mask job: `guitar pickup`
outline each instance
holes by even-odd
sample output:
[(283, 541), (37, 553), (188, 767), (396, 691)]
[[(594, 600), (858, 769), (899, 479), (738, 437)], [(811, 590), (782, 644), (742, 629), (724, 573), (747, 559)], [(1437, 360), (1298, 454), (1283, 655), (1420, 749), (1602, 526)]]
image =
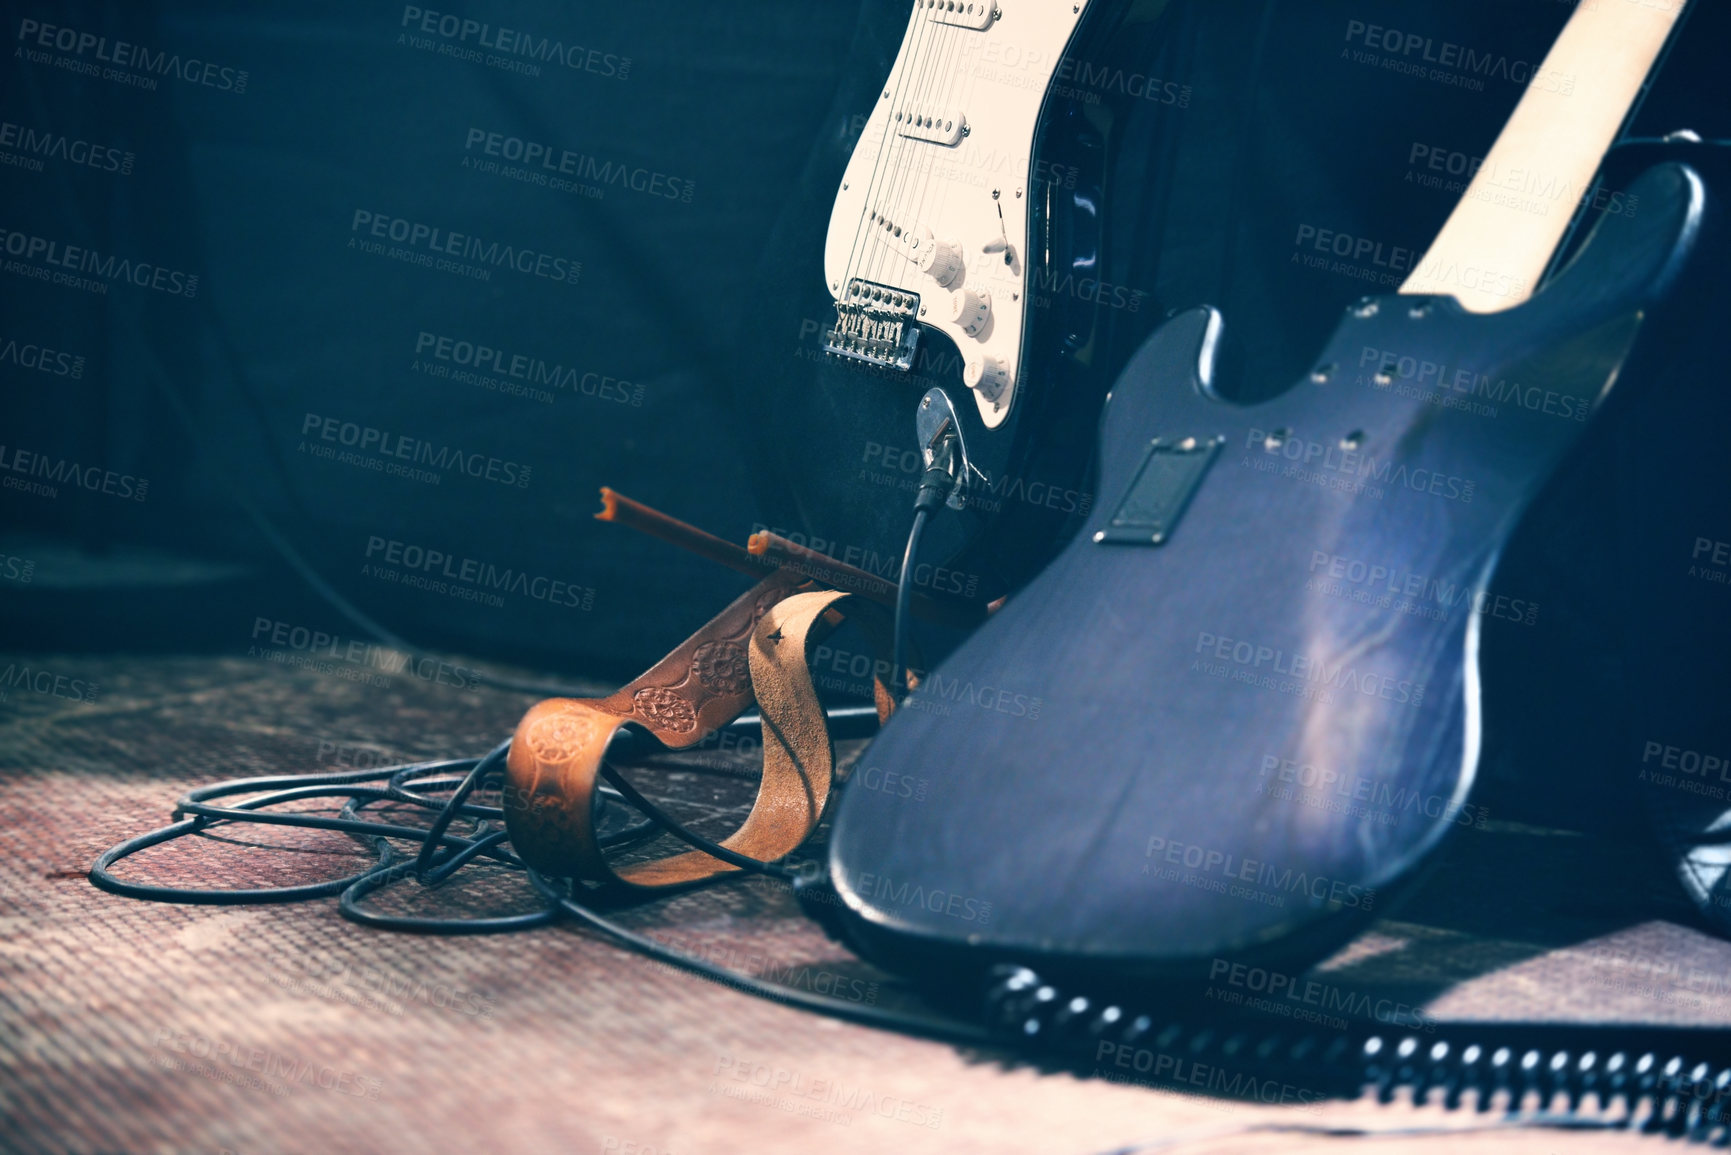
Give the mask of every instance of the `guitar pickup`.
[(919, 327), (916, 321), (920, 297), (916, 294), (857, 278), (850, 280), (845, 297), (836, 304), (837, 320), (835, 326), (824, 333), (824, 349), (831, 354), (905, 372), (912, 369), (919, 336)]
[(900, 112), (896, 114), (898, 135), (911, 139), (928, 141), (947, 146), (956, 146), (968, 132), (965, 117), (956, 110), (933, 112)]
[(964, 27), (979, 30), (986, 29), (997, 14), (994, 3), (990, 0), (926, 0), (929, 19), (935, 23)]

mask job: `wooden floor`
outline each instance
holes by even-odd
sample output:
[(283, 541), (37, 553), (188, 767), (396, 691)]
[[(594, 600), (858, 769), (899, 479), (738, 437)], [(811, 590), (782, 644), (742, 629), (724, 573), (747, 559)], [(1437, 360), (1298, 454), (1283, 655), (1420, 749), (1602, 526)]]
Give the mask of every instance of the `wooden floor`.
[[(443, 938), (377, 932), (340, 919), (333, 900), (246, 908), (151, 905), (95, 891), (83, 873), (110, 844), (163, 823), (183, 790), (219, 779), (481, 753), (509, 732), (531, 698), (388, 676), (353, 681), (349, 667), (300, 668), (252, 658), (7, 655), (0, 660), (65, 678), (12, 680), (0, 702), (0, 1150), (27, 1152), (511, 1151), (656, 1153), (977, 1152), (1595, 1151), (1657, 1149), (1658, 1140), (1551, 1130), (1489, 1130), (1496, 1118), (1358, 1101), (1298, 1110), (1195, 1097), (848, 1025), (771, 1004), (641, 958), (567, 925), (502, 936)], [(1489, 1018), (1731, 1024), (1731, 946), (1691, 927), (1679, 894), (1630, 847), (1504, 821), (1496, 815), (1450, 842), (1446, 861), (1414, 899), (1318, 970), (1331, 984), (1409, 1005), (1438, 1020)], [(723, 885), (629, 912), (635, 926), (715, 961), (865, 1001), (916, 1006), (914, 993), (825, 938), (780, 886), (762, 880)], [(360, 847), (344, 835), (236, 829), (139, 855), (128, 875), (184, 885), (274, 885), (350, 874), (367, 864)], [(637, 771), (648, 792), (719, 833), (750, 792), (749, 761), (710, 754)], [(520, 877), (480, 868), (436, 893), (406, 882), (380, 905), (471, 914), (533, 907)], [(100, 687), (94, 703), (53, 693), (75, 679)]]

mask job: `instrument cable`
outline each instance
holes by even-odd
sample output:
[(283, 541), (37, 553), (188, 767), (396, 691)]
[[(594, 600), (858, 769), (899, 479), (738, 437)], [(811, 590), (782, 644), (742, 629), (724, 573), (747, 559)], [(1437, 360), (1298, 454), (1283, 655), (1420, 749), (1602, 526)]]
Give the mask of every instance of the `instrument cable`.
[[(1358, 1097), (1370, 1088), (1384, 1104), (1404, 1090), (1416, 1106), (1436, 1096), (1452, 1111), (1471, 1093), (1481, 1114), (1501, 1102), (1511, 1126), (1624, 1127), (1731, 1147), (1731, 1032), (1657, 1027), (1582, 1027), (1512, 1023), (1440, 1024), (1433, 1036), (1381, 1031), (1296, 1034), (1237, 1013), (1201, 1019), (1184, 1011), (1142, 1011), (1062, 991), (1025, 966), (1001, 965), (987, 972), (979, 1022), (858, 1004), (775, 983), (703, 959), (607, 918), (583, 900), (593, 891), (542, 877), (505, 846), (502, 808), (469, 801), (476, 792), (499, 786), (509, 740), (480, 758), (428, 761), (375, 770), (233, 779), (190, 791), (178, 802), (169, 825), (121, 843), (98, 857), (88, 877), (104, 891), (153, 901), (223, 905), (290, 902), (336, 895), (342, 916), (377, 929), (438, 934), (483, 934), (531, 929), (570, 918), (635, 952), (767, 1000), (870, 1026), (970, 1047), (1042, 1055), (1079, 1071), (1093, 1063), (1093, 1076), (1182, 1090), (1202, 1084), (1214, 1094), (1272, 1103)], [(113, 871), (120, 861), (151, 846), (237, 822), (335, 830), (370, 844), (378, 861), (361, 872), (331, 881), (267, 888), (223, 889), (173, 887), (122, 880)], [(383, 914), (361, 905), (364, 897), (410, 875), (434, 889), (477, 859), (524, 874), (543, 906), (503, 917), (435, 918)], [(653, 812), (601, 835), (602, 847), (618, 850), (664, 832), (704, 849), (718, 848), (651, 805)], [(429, 811), (428, 825), (370, 819), (362, 811), (387, 802)], [(606, 811), (648, 801), (629, 788), (602, 787), (597, 804)], [(312, 798), (344, 798), (339, 815), (271, 808)], [(746, 868), (783, 880), (794, 877), (780, 864), (746, 860)], [(399, 859), (393, 840), (420, 844), (415, 855)], [(798, 878), (796, 891), (828, 886), (821, 878)], [(1549, 1112), (1558, 1095), (1567, 1101), (1563, 1113)], [(226, 806), (215, 801), (242, 794), (253, 796)], [(1580, 1111), (1590, 1095), (1597, 1104), (1585, 1117)]]
[(898, 576), (893, 624), (892, 667), (893, 688), (899, 696), (907, 690), (908, 668), (906, 662), (909, 641), (910, 611), (916, 557), (921, 536), (931, 513), (942, 508), (959, 485), (960, 467), (956, 459), (956, 435), (946, 420), (926, 448), (927, 467), (923, 473), (913, 505), (914, 513)]

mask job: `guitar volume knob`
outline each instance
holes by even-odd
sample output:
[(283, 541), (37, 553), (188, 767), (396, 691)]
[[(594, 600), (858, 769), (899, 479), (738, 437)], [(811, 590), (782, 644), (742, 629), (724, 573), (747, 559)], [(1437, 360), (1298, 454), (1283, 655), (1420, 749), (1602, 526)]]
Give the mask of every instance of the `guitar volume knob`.
[(945, 288), (952, 288), (963, 273), (963, 258), (961, 245), (953, 239), (936, 239), (928, 229), (922, 239), (925, 243), (918, 259), (918, 267)]
[(978, 336), (985, 326), (990, 316), (991, 303), (989, 290), (982, 287), (965, 287), (952, 293), (952, 321), (970, 336)]
[(996, 403), (1002, 395), (1008, 383), (1009, 371), (1003, 357), (994, 352), (980, 351), (972, 354), (966, 359), (962, 373), (964, 384), (969, 388), (975, 390), (988, 401)]

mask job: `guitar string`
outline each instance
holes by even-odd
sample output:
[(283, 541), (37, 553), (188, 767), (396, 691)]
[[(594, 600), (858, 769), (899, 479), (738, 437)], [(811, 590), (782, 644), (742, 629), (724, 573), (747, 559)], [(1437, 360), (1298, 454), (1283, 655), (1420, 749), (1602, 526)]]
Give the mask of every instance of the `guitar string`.
[[(980, 246), (990, 239), (995, 222), (995, 207), (987, 190), (993, 180), (988, 176), (982, 185), (976, 186), (964, 181), (946, 182), (939, 187), (939, 216), (949, 219), (954, 196), (963, 196), (973, 201), (971, 212), (987, 215), (982, 238), (978, 233), (972, 237), (959, 236), (955, 238), (963, 253), (964, 261), (962, 275), (952, 291), (963, 291), (981, 279), (981, 264), (988, 268), (995, 255), (985, 254)], [(985, 175), (977, 156), (990, 144), (990, 156), (999, 157), (1002, 140), (980, 141), (968, 153), (965, 165), (962, 153), (958, 151), (956, 162), (964, 178), (972, 173)], [(975, 61), (967, 76), (961, 80), (963, 90), (956, 102), (959, 109), (984, 108), (985, 104), (979, 101), (979, 62)], [(964, 365), (968, 352), (961, 344), (968, 337), (964, 332), (958, 337), (952, 334)], [(988, 38), (995, 20), (981, 34)], [(961, 376), (961, 367), (957, 366), (957, 376)], [(1029, 122), (1037, 126), (1037, 120)]]
[[(952, 161), (932, 147), (936, 143), (902, 135), (900, 130), (913, 115), (951, 111), (965, 120), (965, 107), (977, 98), (981, 76), (975, 68), (960, 76), (965, 49), (988, 30), (945, 24), (934, 19), (935, 3), (915, 4), (911, 22), (927, 24), (927, 29), (908, 28), (914, 44), (884, 116), (884, 138), (865, 197), (865, 206), (838, 294), (863, 270), (867, 279), (878, 283), (913, 282), (919, 295), (933, 297), (931, 289), (911, 274), (902, 278), (903, 264), (915, 264), (905, 249), (930, 226), (936, 243), (951, 238), (942, 223), (947, 220), (956, 196), (977, 189), (969, 182), (965, 190), (950, 187), (957, 182), (936, 175), (947, 162), (962, 168), (961, 145), (937, 147), (957, 150)], [(998, 224), (1007, 244), (1012, 224), (1018, 224), (1016, 183), (1026, 192), (1027, 174), (1018, 173), (1018, 182), (998, 182), (999, 198), (992, 203), (987, 242), (992, 224)], [(951, 290), (965, 288), (981, 278), (968, 275), (965, 266), (963, 280)], [(1007, 193), (1011, 211), (997, 221)], [(873, 223), (873, 216), (889, 220), (889, 231)], [(981, 195), (999, 174), (994, 173), (977, 190)], [(900, 229), (899, 246), (886, 239)], [(1019, 224), (1015, 231), (1020, 242), (1026, 229)], [(1020, 293), (1013, 304), (1020, 308)], [(942, 97), (932, 95), (941, 87)]]
[[(942, 166), (958, 156), (967, 143), (966, 136), (955, 145), (943, 145), (932, 141), (910, 140), (910, 149), (917, 163), (903, 166), (907, 170), (901, 187), (893, 195), (891, 217), (908, 238), (922, 238), (928, 227), (932, 232), (934, 245), (947, 239), (946, 219), (951, 180), (936, 176)], [(958, 98), (958, 88), (972, 88), (961, 74), (961, 62), (967, 45), (974, 43), (985, 30), (945, 24), (940, 66), (932, 70), (932, 78), (913, 111), (938, 117), (947, 111), (965, 124), (966, 97)], [(954, 287), (928, 285), (918, 270), (918, 259), (910, 259), (905, 249), (890, 256), (914, 267), (907, 275), (920, 297), (930, 303), (923, 314), (931, 325), (948, 319), (944, 315)], [(933, 210), (934, 185), (940, 210)]]
[(893, 116), (896, 108), (904, 99), (911, 80), (918, 75), (934, 23), (923, 18), (921, 5), (916, 1), (903, 42), (909, 46), (901, 67), (879, 103), (887, 102), (883, 117), (883, 135), (870, 179), (864, 194), (864, 205), (838, 294), (838, 300), (845, 300), (849, 284), (864, 272), (869, 280), (868, 263), (875, 232), (870, 219), (887, 173), (892, 170), (896, 139)]
[[(899, 263), (905, 264), (905, 253), (888, 239), (900, 229), (904, 243), (909, 230), (903, 199), (910, 179), (907, 159), (919, 157), (923, 142), (903, 133), (913, 119), (930, 105), (934, 87), (940, 80), (945, 46), (952, 28), (934, 19), (934, 4), (927, 0), (924, 19), (932, 31), (927, 40), (922, 67), (909, 103), (891, 110), (890, 131), (895, 142), (888, 188), (874, 208), (881, 222), (872, 228), (878, 247), (873, 252), (870, 267), (871, 279), (881, 284), (904, 279), (891, 275), (891, 269), (899, 270)], [(881, 223), (887, 217), (888, 229)]]
[[(889, 110), (895, 104), (895, 95), (906, 82), (913, 57), (917, 55), (920, 17), (919, 6), (916, 0), (898, 55), (899, 71), (892, 65), (892, 75), (886, 78), (880, 96), (874, 99), (874, 107), (884, 107), (884, 134), (878, 145), (871, 172), (861, 194), (865, 208), (859, 215), (854, 236), (844, 268), (841, 283), (834, 288), (838, 304), (845, 300), (849, 284), (857, 274), (858, 265), (870, 234), (868, 219), (871, 204), (882, 175), (889, 161)], [(875, 111), (868, 118), (865, 134), (870, 133)], [(863, 133), (861, 140), (854, 145), (856, 149), (867, 140)], [(909, 59), (900, 59), (904, 49)]]
[[(918, 186), (907, 214), (923, 234), (924, 228), (931, 228), (934, 246), (944, 240), (946, 231), (942, 223), (948, 219), (944, 202), (951, 183), (947, 178), (940, 179), (935, 174), (946, 163), (956, 163), (970, 140), (963, 135), (954, 146), (941, 146), (925, 149), (925, 163), (918, 175)], [(957, 87), (964, 83), (960, 73), (964, 48), (982, 34), (982, 30), (958, 29), (958, 35), (952, 37), (944, 64), (944, 89), (942, 97), (931, 102), (934, 113), (953, 113), (965, 126), (966, 110), (970, 106), (964, 97), (958, 97)], [(947, 304), (950, 291), (938, 285), (936, 291), (925, 294)], [(936, 314), (934, 320), (945, 320), (941, 303), (927, 312)], [(935, 184), (940, 204), (935, 211), (931, 203)], [(922, 276), (918, 282), (922, 289), (931, 289)]]
[[(901, 128), (911, 125), (911, 118), (931, 106), (934, 87), (941, 82), (947, 46), (957, 30), (934, 19), (936, 4), (926, 0), (923, 17), (930, 30), (924, 48), (921, 72), (907, 101), (893, 109), (890, 123), (892, 164), (886, 184), (872, 208), (881, 218), (887, 218), (890, 229), (874, 228), (872, 235), (877, 245), (869, 257), (870, 278), (880, 284), (909, 279), (898, 276), (906, 262), (905, 253), (888, 239), (896, 228), (902, 229), (904, 242), (911, 227), (907, 220), (906, 191), (914, 175), (908, 163), (910, 158), (917, 159), (930, 145), (901, 132)], [(893, 119), (897, 113), (903, 118), (899, 123)]]
[[(935, 207), (922, 209), (922, 214), (938, 221), (951, 221), (959, 197), (965, 200), (967, 213), (987, 218), (978, 233), (953, 236), (963, 256), (962, 276), (943, 299), (947, 306), (954, 292), (985, 288), (996, 278), (998, 254), (985, 252), (983, 245), (1001, 237), (1020, 256), (1026, 244), (1026, 216), (1018, 216), (1017, 205), (1026, 213), (1026, 191), (1031, 185), (1032, 139), (1026, 157), (1005, 157), (1001, 141), (983, 142), (968, 137), (958, 145), (952, 162), (957, 171), (954, 179), (935, 180)], [(988, 105), (981, 97), (984, 52), (964, 73), (959, 59), (953, 67), (946, 105), (962, 113)], [(1011, 300), (996, 300), (987, 328), (994, 327), (1001, 308), (1022, 309), (1021, 292), (1013, 291)], [(992, 95), (1019, 93), (1025, 86), (1016, 85), (1014, 70), (1009, 80), (995, 79)], [(969, 353), (984, 348), (967, 344), (964, 334), (950, 333), (964, 365)], [(994, 18), (966, 44), (985, 44), (997, 22)], [(1018, 62), (1024, 62), (1040, 45), (1030, 43), (1015, 47)], [(1055, 49), (1061, 57), (1080, 14), (1072, 14), (1078, 16)], [(1041, 102), (1050, 83), (1049, 76), (1039, 87)], [(1035, 103), (1032, 120), (1037, 123), (1042, 105)], [(933, 193), (922, 194), (922, 204), (929, 204)], [(1018, 185), (1025, 194), (1019, 202), (1016, 196)], [(1004, 263), (1013, 267), (1014, 256)], [(946, 239), (940, 231), (935, 240)]]
[[(1030, 171), (999, 171), (1007, 160), (1032, 168), (1032, 141), (1026, 157), (1005, 158), (997, 148), (981, 155), (982, 144), (966, 136), (955, 145), (926, 150), (914, 177), (917, 190), (900, 200), (896, 215), (907, 219), (898, 223), (920, 230), (931, 227), (934, 245), (952, 239), (961, 251), (963, 275), (954, 286), (933, 286), (915, 280), (926, 297), (936, 296), (938, 318), (928, 317), (928, 323), (950, 320), (942, 314), (957, 291), (980, 287), (995, 278), (997, 254), (985, 254), (982, 245), (1001, 238), (1013, 251), (1005, 250), (1005, 265), (1013, 267), (1026, 243), (1026, 191), (1032, 184)], [(979, 107), (982, 78), (979, 60), (967, 67), (969, 49), (990, 35), (995, 19), (985, 29), (957, 28), (942, 68), (944, 93), (941, 100), (926, 102), (932, 111), (953, 111), (965, 122), (967, 110)], [(977, 199), (977, 204), (963, 206), (969, 212), (988, 216), (980, 237), (947, 229), (959, 197)], [(1021, 292), (1011, 292), (1011, 300), (994, 302), (998, 307), (1022, 309)], [(1025, 60), (1036, 44), (1019, 47), (1017, 60)], [(952, 333), (964, 362), (969, 347)], [(1060, 57), (1070, 38), (1068, 30), (1057, 50)], [(1042, 101), (1050, 78), (1039, 88)], [(1007, 84), (1013, 92), (1021, 88), (1012, 80)], [(1033, 116), (1037, 122), (1040, 106), (1036, 105)]]
[(917, 66), (910, 63), (907, 85), (886, 112), (884, 154), (889, 159), (883, 181), (876, 189), (867, 205), (868, 239), (864, 265), (865, 278), (876, 283), (884, 283), (884, 251), (887, 247), (881, 222), (888, 207), (893, 204), (909, 142), (901, 133), (902, 118), (909, 108), (919, 105), (931, 80), (933, 49), (941, 33), (941, 26), (931, 19), (931, 12), (927, 0), (915, 0), (915, 19), (921, 23), (923, 36), (917, 55)]
[[(907, 247), (927, 222), (921, 206), (925, 187), (929, 184), (930, 162), (937, 151), (946, 147), (936, 142), (909, 137), (905, 155), (916, 163), (904, 165), (900, 185), (892, 194), (892, 220), (903, 231), (901, 248), (893, 252), (892, 259), (899, 258), (903, 268), (913, 266), (908, 278), (917, 293), (926, 288), (918, 273), (917, 260), (908, 258)], [(934, 19), (934, 25), (940, 29), (940, 42), (937, 49), (937, 66), (929, 70), (927, 82), (912, 111), (915, 115), (932, 114), (935, 128), (943, 111), (951, 108), (950, 95), (954, 79), (953, 71), (957, 45), (972, 31), (956, 25), (940, 23)], [(937, 6), (928, 0), (928, 8)]]

